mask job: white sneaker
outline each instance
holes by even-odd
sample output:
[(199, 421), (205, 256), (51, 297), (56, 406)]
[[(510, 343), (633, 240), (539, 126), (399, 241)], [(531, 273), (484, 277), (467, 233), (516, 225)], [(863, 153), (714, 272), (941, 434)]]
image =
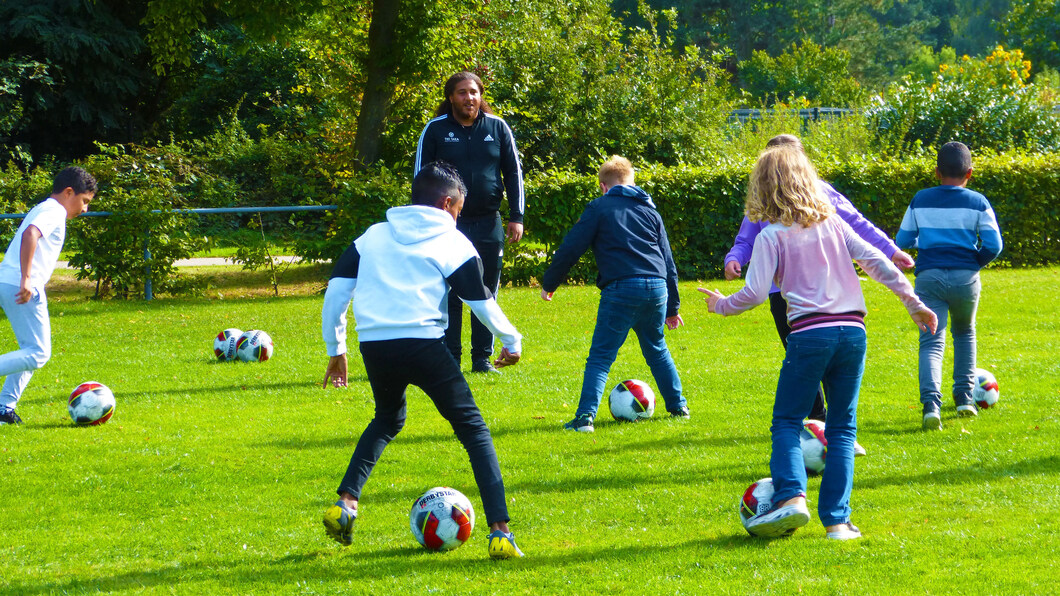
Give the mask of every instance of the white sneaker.
[(847, 540), (858, 539), (862, 537), (860, 530), (850, 522), (844, 524), (840, 524), (838, 529), (826, 533), (826, 538), (834, 540)]
[(749, 533), (763, 537), (777, 537), (789, 535), (799, 528), (807, 524), (811, 518), (804, 499), (796, 503), (776, 508), (759, 515), (749, 520), (746, 527)]

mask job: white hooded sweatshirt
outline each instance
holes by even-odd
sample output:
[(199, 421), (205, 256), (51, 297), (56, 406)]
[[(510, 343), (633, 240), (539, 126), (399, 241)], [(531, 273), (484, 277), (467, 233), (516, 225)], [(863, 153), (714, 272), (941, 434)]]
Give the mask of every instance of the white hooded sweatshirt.
[(448, 324), (447, 301), (450, 288), (469, 306), (472, 311), (501, 341), (510, 353), (521, 353), (521, 336), (504, 315), (492, 294), (482, 283), (481, 262), (472, 244), (455, 226), (455, 222), (449, 213), (433, 206), (411, 205), (388, 209), (386, 222), (375, 224), (351, 244), (337, 262), (326, 292), (322, 314), (322, 332), (329, 357), (346, 353), (346, 313), (352, 299), (359, 341), (375, 341), (406, 338), (435, 339), (443, 337)]

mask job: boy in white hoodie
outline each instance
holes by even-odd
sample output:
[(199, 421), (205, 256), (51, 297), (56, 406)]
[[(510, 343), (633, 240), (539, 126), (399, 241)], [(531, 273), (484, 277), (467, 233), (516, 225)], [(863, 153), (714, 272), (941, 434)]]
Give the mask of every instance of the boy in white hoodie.
[(323, 523), (329, 536), (344, 545), (350, 545), (361, 489), (388, 443), (399, 433), (406, 419), (406, 388), (411, 384), (423, 389), (450, 424), (468, 453), (491, 531), (488, 546), (490, 558), (501, 559), (523, 556), (510, 531), (502, 478), (492, 439), (458, 365), (445, 344), (444, 335), (448, 322), (446, 303), (451, 288), (504, 344), (500, 357), (493, 364), (499, 368), (517, 363), (521, 353), (521, 335), (509, 322), (483, 283), (481, 260), (470, 242), (454, 225), (464, 202), (466, 188), (455, 168), (442, 161), (424, 165), (412, 183), (412, 205), (388, 209), (386, 222), (375, 224), (349, 246), (337, 262), (325, 295), (322, 317), (322, 333), (330, 359), (324, 381), (340, 388), (347, 385), (346, 336), (346, 313), (352, 299), (360, 350), (376, 404), (375, 416), (358, 441), (348, 469), (337, 491), (341, 498), (325, 512)]

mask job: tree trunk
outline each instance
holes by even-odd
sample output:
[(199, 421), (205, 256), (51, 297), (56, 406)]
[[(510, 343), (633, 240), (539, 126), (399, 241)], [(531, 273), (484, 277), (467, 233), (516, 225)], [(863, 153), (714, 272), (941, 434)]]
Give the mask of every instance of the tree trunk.
[(373, 0), (371, 22), (369, 27), (366, 78), (361, 107), (357, 120), (357, 128), (354, 148), (356, 157), (354, 169), (363, 170), (379, 158), (381, 138), (393, 93), (392, 79), (400, 58), (395, 54), (401, 50), (395, 42), (395, 32), (401, 3), (396, 0)]

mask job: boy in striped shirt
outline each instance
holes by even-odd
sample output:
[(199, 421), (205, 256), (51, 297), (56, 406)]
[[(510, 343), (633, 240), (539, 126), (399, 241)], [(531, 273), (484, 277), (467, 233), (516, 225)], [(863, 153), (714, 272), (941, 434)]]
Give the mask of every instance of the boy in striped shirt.
[(973, 172), (969, 148), (958, 142), (948, 142), (938, 151), (936, 175), (941, 185), (920, 191), (915, 195), (906, 211), (895, 240), (899, 248), (917, 248), (915, 292), (938, 317), (938, 333), (921, 332), (919, 343), (919, 383), (923, 414), (922, 424), (925, 430), (941, 429), (941, 372), (945, 343), (945, 329), (948, 316), (954, 346), (953, 397), (958, 415), (962, 417), (977, 416), (977, 410), (972, 397), (976, 359), (975, 317), (981, 288), (979, 270), (998, 256), (1002, 248), (1002, 240), (994, 211), (983, 194), (965, 188)]

